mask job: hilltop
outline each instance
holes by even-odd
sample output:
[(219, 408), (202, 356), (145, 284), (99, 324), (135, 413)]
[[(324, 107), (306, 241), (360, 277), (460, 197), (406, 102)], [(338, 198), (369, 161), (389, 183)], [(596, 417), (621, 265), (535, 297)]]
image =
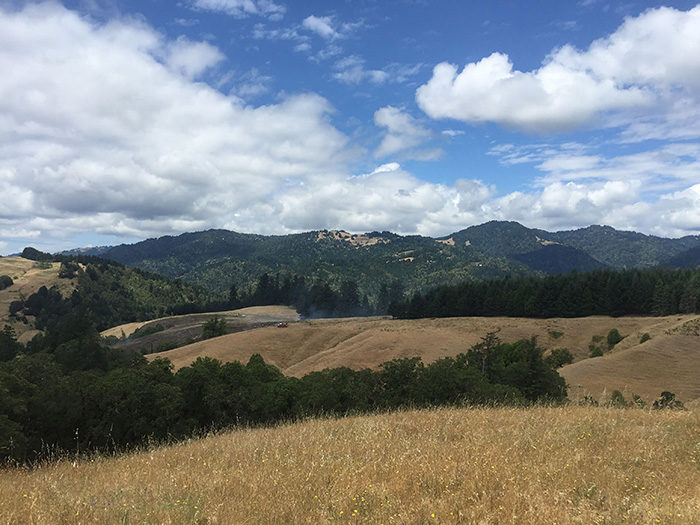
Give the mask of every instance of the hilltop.
[(243, 429), (188, 442), (115, 457), (94, 456), (75, 460), (71, 457), (34, 469), (7, 469), (0, 472), (0, 517), (4, 523), (271, 523), (496, 523), (507, 524), (536, 523), (578, 524), (605, 523), (654, 523), (687, 524), (700, 522), (700, 472), (697, 467), (700, 418), (696, 412), (628, 410), (584, 407), (540, 408), (523, 409), (503, 408), (423, 410), (336, 419), (317, 419), (269, 428)]
[(664, 264), (672, 257), (688, 260), (684, 253), (700, 245), (700, 235), (669, 239), (633, 232), (619, 231), (607, 226), (592, 226), (577, 230), (554, 232), (528, 228), (516, 222), (492, 221), (437, 238), (414, 235), (404, 236), (388, 232), (354, 234), (339, 230), (324, 230), (296, 234), (267, 236), (219, 230), (211, 230), (147, 240), (133, 244), (98, 249), (95, 253), (127, 265), (198, 284), (213, 291), (226, 291), (234, 283), (239, 289), (247, 287), (263, 273), (283, 273), (323, 279), (336, 284), (347, 278), (359, 282), (363, 292), (375, 295), (381, 283), (399, 279), (407, 290), (421, 290), (431, 286), (469, 280), (482, 280), (512, 275), (541, 275), (609, 268), (651, 267)]

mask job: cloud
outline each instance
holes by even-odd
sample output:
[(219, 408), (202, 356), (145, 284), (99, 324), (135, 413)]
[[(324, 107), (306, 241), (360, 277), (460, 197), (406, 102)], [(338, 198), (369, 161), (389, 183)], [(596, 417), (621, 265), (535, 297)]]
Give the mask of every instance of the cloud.
[(417, 158), (423, 160), (432, 160), (443, 152), (438, 150), (418, 151), (414, 150), (432, 137), (432, 132), (418, 124), (411, 116), (400, 109), (392, 106), (386, 106), (376, 111), (374, 115), (374, 122), (378, 126), (386, 129), (386, 133), (375, 152), (375, 157), (384, 157), (402, 152), (409, 158)]
[(190, 3), (190, 7), (195, 10), (216, 12), (220, 12), (238, 18), (243, 18), (252, 15), (264, 16), (272, 20), (281, 20), (284, 16), (286, 9), (283, 5), (277, 4), (269, 0), (194, 0)]
[[(363, 58), (356, 55), (350, 55), (338, 60), (333, 66), (334, 71), (333, 78), (343, 83), (356, 85), (366, 81), (370, 82), (377, 85), (387, 83), (401, 83), (406, 82), (420, 71), (422, 64), (413, 64), (415, 65), (392, 63), (381, 69), (365, 69), (366, 62)], [(328, 58), (330, 50), (333, 50), (334, 54), (339, 54), (342, 50), (339, 48), (331, 45), (326, 50), (319, 54), (319, 59)]]
[(210, 46), (180, 40), (170, 41), (141, 22), (119, 19), (100, 25), (56, 4), (29, 5), (19, 12), (0, 12), (0, 69), (14, 73), (0, 78), (0, 226), (5, 230), (40, 230), (43, 236), (59, 236), (80, 230), (142, 237), (232, 222), (239, 211), (266, 202), (284, 183), (331, 175), (349, 160), (346, 137), (329, 123), (330, 103), (313, 93), (290, 96), (276, 104), (252, 108), (190, 78), (203, 71), (190, 60), (199, 54), (209, 67), (220, 57)]
[(358, 84), (366, 80), (376, 84), (381, 84), (388, 80), (389, 76), (385, 71), (379, 70), (368, 70), (364, 68), (365, 63), (364, 59), (354, 55), (338, 60), (333, 66), (335, 70), (333, 74), (333, 78), (341, 82), (348, 84)]
[(663, 121), (680, 106), (697, 111), (700, 99), (700, 11), (700, 5), (686, 12), (665, 7), (649, 10), (635, 18), (629, 18), (610, 36), (594, 41), (585, 52), (568, 45), (553, 51), (536, 71), (517, 71), (507, 55), (497, 52), (465, 66), (460, 72), (454, 64), (441, 63), (434, 67), (432, 78), (417, 90), (416, 99), (421, 109), (433, 118), (451, 118), (473, 123), (494, 122), (508, 127), (535, 132), (557, 132), (590, 125), (605, 126), (649, 125), (650, 119)]
[(171, 70), (179, 72), (187, 77), (192, 78), (200, 76), (203, 72), (219, 63), (226, 57), (215, 47), (206, 42), (192, 42), (182, 36), (175, 41), (171, 43), (167, 46), (167, 50), (166, 63)]
[(332, 19), (329, 17), (318, 17), (311, 15), (302, 21), (302, 26), (306, 29), (313, 32), (326, 39), (330, 39), (337, 38), (339, 35), (334, 26)]
[(302, 21), (301, 27), (306, 30), (316, 34), (324, 39), (329, 40), (348, 38), (358, 31), (367, 27), (364, 21), (360, 20), (353, 22), (338, 22), (334, 17), (310, 15)]
[(279, 197), (280, 208), (278, 212), (284, 224), (295, 230), (307, 230), (317, 228), (319, 223), (331, 228), (343, 228), (353, 231), (388, 230), (403, 233), (418, 233), (426, 235), (435, 235), (449, 232), (480, 220), (482, 216), (480, 205), (492, 192), (479, 181), (461, 181), (451, 186), (424, 182), (405, 171), (395, 162), (379, 166), (369, 174), (332, 180), (317, 186), (293, 188)]
[(670, 143), (640, 152), (607, 156), (598, 151), (593, 147), (575, 143), (558, 145), (542, 144), (525, 146), (503, 145), (492, 148), (490, 154), (498, 157), (499, 161), (504, 165), (533, 164), (542, 174), (533, 181), (536, 187), (558, 182), (603, 181), (623, 181), (636, 180), (643, 184), (646, 192), (663, 194), (670, 191), (680, 191), (695, 181), (700, 170), (700, 143)]
[(623, 229), (629, 229), (666, 236), (679, 236), (698, 233), (698, 211), (700, 186), (696, 183), (700, 165), (700, 144), (684, 143), (670, 143), (646, 151), (608, 156), (593, 147), (576, 143), (566, 143), (561, 145), (541, 144), (526, 146), (502, 145), (493, 148), (490, 153), (506, 165), (531, 164), (542, 174), (535, 178), (529, 192), (515, 192), (495, 199), (488, 203), (488, 214), (498, 219), (518, 220), (530, 225), (551, 229), (573, 228), (588, 224), (607, 224)]
[[(140, 20), (118, 18), (101, 24), (54, 3), (27, 5), (18, 11), (0, 11), (0, 70), (13, 72), (0, 78), (0, 236), (8, 245), (1, 249), (15, 251), (23, 239), (31, 238), (34, 245), (62, 249), (81, 232), (131, 239), (219, 227), (264, 234), (335, 227), (356, 231), (379, 230), (440, 235), (491, 219), (519, 220), (528, 225), (556, 229), (600, 223), (665, 235), (680, 235), (698, 231), (700, 145), (682, 142), (663, 145), (654, 150), (611, 157), (593, 147), (575, 143), (495, 146), (491, 152), (503, 163), (531, 165), (539, 176), (532, 186), (505, 195), (470, 172), (454, 173), (455, 181), (440, 184), (424, 181), (392, 161), (355, 177), (349, 168), (361, 158), (346, 136), (330, 123), (334, 110), (326, 99), (312, 93), (289, 95), (270, 105), (251, 105), (236, 96), (226, 96), (198, 79), (203, 75), (215, 76), (223, 57), (213, 45), (181, 39), (169, 39)], [(403, 109), (388, 105), (376, 112), (376, 124), (386, 131), (376, 154), (412, 158), (432, 154), (422, 146), (433, 137), (427, 128)], [(265, 87), (264, 74), (251, 70), (233, 86), (255, 97), (257, 80)]]
[(246, 99), (256, 97), (268, 92), (270, 89), (270, 84), (273, 80), (271, 76), (262, 74), (257, 68), (252, 68), (247, 72), (240, 76), (238, 84), (234, 91), (240, 97)]

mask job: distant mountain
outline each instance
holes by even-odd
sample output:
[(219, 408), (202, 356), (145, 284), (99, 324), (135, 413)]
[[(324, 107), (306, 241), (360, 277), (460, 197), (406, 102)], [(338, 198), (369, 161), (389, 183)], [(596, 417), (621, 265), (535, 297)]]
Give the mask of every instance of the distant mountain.
[(102, 256), (108, 251), (114, 247), (112, 246), (99, 246), (95, 247), (91, 247), (77, 248), (60, 252), (62, 255), (77, 256)]
[(700, 246), (700, 236), (688, 236), (676, 239), (665, 238), (628, 231), (620, 231), (608, 226), (590, 226), (582, 229), (558, 232), (551, 234), (551, 239), (559, 243), (575, 247), (584, 251), (594, 258), (612, 267), (619, 268), (644, 267), (652, 267), (660, 264), (670, 257), (696, 246)]
[(532, 273), (528, 267), (513, 259), (486, 257), (468, 246), (458, 246), (449, 241), (417, 236), (402, 236), (387, 232), (374, 232), (360, 235), (334, 230), (327, 230), (280, 236), (265, 236), (239, 233), (222, 230), (211, 230), (201, 232), (151, 239), (132, 245), (117, 246), (105, 253), (105, 257), (150, 271), (200, 284), (212, 290), (223, 291), (235, 283), (238, 287), (247, 286), (265, 272), (303, 275), (309, 278), (317, 277), (336, 283), (349, 279), (358, 282), (364, 292), (375, 294), (381, 283), (398, 279), (409, 289), (468, 279), (485, 279), (502, 276), (510, 273), (521, 275)]
[(696, 246), (678, 254), (666, 260), (663, 264), (663, 266), (674, 268), (694, 268), (700, 266), (700, 246)]
[(659, 265), (670, 257), (700, 245), (700, 235), (670, 239), (617, 230), (607, 226), (593, 226), (577, 230), (556, 232), (528, 228), (516, 222), (492, 221), (436, 239), (422, 236), (403, 236), (388, 232), (353, 234), (336, 230), (326, 230), (286, 235), (269, 236), (214, 230), (151, 239), (130, 245), (120, 245), (104, 251), (100, 255), (138, 268), (195, 283), (214, 291), (224, 291), (232, 285), (247, 287), (263, 273), (297, 274), (338, 283), (347, 279), (356, 281), (364, 292), (375, 295), (382, 283), (398, 279), (407, 290), (421, 290), (431, 286), (512, 275), (538, 275), (603, 268), (646, 267)]
[(551, 234), (543, 230), (531, 229), (516, 222), (496, 221), (492, 221), (479, 225), (473, 226), (455, 233), (449, 236), (458, 245), (470, 246), (484, 255), (492, 257), (505, 257), (517, 253), (523, 253), (532, 251), (552, 243)]
[(532, 251), (520, 254), (514, 254), (511, 256), (534, 270), (540, 271), (549, 274), (557, 274), (568, 273), (575, 270), (580, 272), (606, 268), (607, 266), (593, 258), (585, 252), (574, 247), (555, 244), (549, 244)]

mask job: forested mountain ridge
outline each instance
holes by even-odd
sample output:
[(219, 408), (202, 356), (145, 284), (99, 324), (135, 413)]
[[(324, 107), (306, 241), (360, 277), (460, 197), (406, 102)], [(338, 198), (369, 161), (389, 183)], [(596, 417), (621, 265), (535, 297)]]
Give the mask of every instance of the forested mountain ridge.
[(388, 232), (356, 234), (333, 230), (269, 236), (239, 233), (225, 230), (211, 230), (150, 239), (130, 245), (120, 245), (105, 251), (100, 255), (128, 265), (201, 285), (213, 291), (225, 292), (233, 283), (240, 289), (248, 287), (263, 273), (284, 273), (323, 279), (336, 284), (348, 279), (358, 281), (364, 292), (374, 295), (383, 282), (399, 279), (408, 290), (418, 290), (441, 284), (483, 280), (511, 275), (543, 275), (605, 268), (650, 267), (661, 264), (668, 258), (700, 245), (700, 236), (688, 236), (678, 239), (670, 239), (617, 230), (607, 226), (592, 226), (578, 230), (555, 232), (528, 228), (516, 222), (492, 221), (439, 238), (414, 235), (404, 236)]

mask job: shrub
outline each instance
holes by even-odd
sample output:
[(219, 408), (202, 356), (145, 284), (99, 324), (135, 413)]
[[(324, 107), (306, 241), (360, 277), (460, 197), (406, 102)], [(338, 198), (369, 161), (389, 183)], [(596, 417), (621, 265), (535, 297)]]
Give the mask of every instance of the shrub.
[(607, 337), (607, 341), (609, 348), (613, 347), (623, 339), (623, 338), (619, 332), (615, 327), (608, 332)]
[(14, 316), (17, 312), (21, 311), (24, 307), (24, 302), (20, 300), (16, 300), (18, 301), (13, 301), (10, 303), (9, 310), (10, 315)]
[(628, 404), (625, 399), (621, 391), (617, 390), (614, 390), (611, 395), (611, 397), (607, 404), (607, 406), (618, 408), (624, 408), (628, 406)]
[(14, 284), (12, 278), (7, 275), (0, 275), (0, 290), (2, 290), (11, 286)]
[(658, 399), (653, 403), (653, 409), (678, 409), (683, 410), (684, 408), (683, 403), (680, 401), (675, 399), (675, 394), (669, 391), (663, 391)]
[(553, 330), (552, 330), (548, 332), (550, 337), (553, 339), (557, 339), (563, 336), (564, 334), (564, 332)]
[(553, 349), (548, 356), (544, 359), (547, 364), (551, 367), (556, 369), (573, 362), (573, 356), (570, 351), (566, 347), (561, 349)]
[(641, 344), (651, 339), (651, 336), (648, 334), (650, 333), (645, 333), (641, 336), (640, 340), (640, 344)]
[(160, 343), (156, 348), (156, 352), (161, 352), (173, 349), (178, 347), (179, 346), (177, 342), (175, 341), (167, 341)]
[(135, 339), (163, 331), (165, 327), (159, 323), (154, 325), (150, 324), (141, 327), (137, 329), (130, 335), (130, 339)]
[(119, 342), (119, 338), (118, 337), (113, 335), (108, 335), (110, 336), (105, 336), (101, 338), (101, 343), (105, 345), (110, 346), (115, 344)]
[(58, 275), (59, 278), (66, 278), (71, 279), (75, 277), (77, 272), (80, 268), (77, 263), (72, 262), (68, 261), (69, 262), (62, 262), (60, 268)]
[(224, 319), (217, 316), (214, 316), (205, 323), (204, 324), (202, 330), (202, 339), (207, 339), (224, 335), (226, 334), (226, 323)]
[(636, 407), (641, 408), (646, 408), (647, 405), (645, 401), (641, 397), (641, 396), (635, 394), (634, 396), (633, 394), (633, 403)]
[(598, 406), (598, 403), (596, 399), (589, 395), (585, 395), (579, 402), (579, 406)]
[(596, 357), (600, 357), (604, 355), (604, 353), (601, 347), (593, 347), (590, 352), (590, 357), (592, 358)]

